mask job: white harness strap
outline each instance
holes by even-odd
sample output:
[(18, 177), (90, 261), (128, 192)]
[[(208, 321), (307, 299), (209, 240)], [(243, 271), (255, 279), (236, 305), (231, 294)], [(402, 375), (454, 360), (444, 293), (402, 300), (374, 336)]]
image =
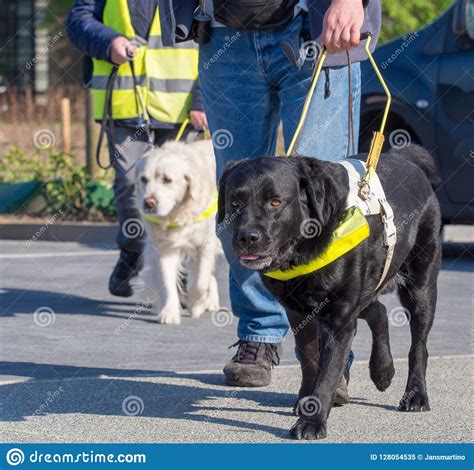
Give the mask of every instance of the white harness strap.
[(381, 277), (377, 285), (376, 290), (381, 286), (387, 275), (392, 261), (397, 238), (393, 211), (390, 205), (386, 199), (384, 190), (377, 174), (373, 175), (370, 181), (368, 194), (366, 200), (362, 199), (359, 195), (360, 184), (366, 173), (366, 167), (364, 162), (356, 159), (348, 159), (339, 162), (347, 171), (349, 179), (349, 192), (347, 200), (347, 208), (355, 206), (360, 208), (364, 215), (373, 215), (380, 214), (383, 225), (383, 242), (387, 249), (387, 255)]

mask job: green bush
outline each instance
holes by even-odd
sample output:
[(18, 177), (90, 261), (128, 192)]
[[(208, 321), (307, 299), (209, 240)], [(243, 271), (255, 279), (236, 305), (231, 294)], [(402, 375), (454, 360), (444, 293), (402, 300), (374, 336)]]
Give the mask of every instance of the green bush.
[(406, 1), (382, 0), (382, 29), (380, 39), (381, 42), (385, 42), (395, 37), (420, 29), (431, 22), (438, 17), (453, 3), (452, 0), (410, 0)]
[(113, 193), (111, 186), (111, 174), (102, 171), (97, 178), (92, 179), (83, 166), (74, 165), (72, 154), (58, 151), (54, 149), (39, 150), (28, 156), (17, 147), (11, 147), (10, 151), (0, 159), (0, 182), (8, 183), (31, 181), (40, 181), (44, 183), (42, 193), (45, 203), (39, 215), (54, 213), (59, 211), (66, 216), (73, 216), (77, 218), (84, 218), (92, 216), (110, 218), (115, 217), (115, 209)]

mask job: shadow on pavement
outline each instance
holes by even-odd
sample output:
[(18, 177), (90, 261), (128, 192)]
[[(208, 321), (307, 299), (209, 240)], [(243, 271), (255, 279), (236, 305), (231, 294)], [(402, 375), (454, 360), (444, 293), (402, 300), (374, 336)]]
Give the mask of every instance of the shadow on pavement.
[(157, 324), (155, 314), (138, 302), (118, 300), (101, 300), (93, 299), (73, 294), (66, 294), (58, 292), (37, 290), (7, 288), (1, 290), (0, 298), (2, 309), (0, 317), (13, 316), (17, 314), (31, 314), (37, 309), (42, 306), (50, 308), (57, 314), (73, 314), (105, 316), (116, 318), (125, 318), (133, 313), (135, 320)]
[[(238, 389), (226, 387), (221, 374), (183, 373), (142, 370), (129, 370), (102, 368), (86, 368), (70, 366), (12, 362), (0, 362), (0, 375), (31, 377), (27, 382), (10, 383), (0, 386), (0, 421), (23, 421), (31, 417), (39, 416), (71, 414), (85, 414), (99, 416), (115, 416), (130, 419), (134, 418), (127, 411), (127, 403), (134, 401), (135, 405), (130, 411), (140, 411), (137, 415), (150, 418), (195, 421), (237, 427), (243, 432), (261, 431), (270, 433), (281, 438), (287, 437), (287, 430), (267, 425), (219, 416), (220, 413), (236, 412), (245, 413), (274, 413), (290, 416), (295, 397), (293, 394), (253, 389)], [(143, 380), (144, 378), (163, 377), (171, 380), (182, 379), (187, 384), (159, 383)], [(235, 400), (246, 403), (244, 408), (235, 407)], [(214, 407), (208, 402), (218, 399), (220, 403)], [(206, 384), (213, 384), (213, 388), (208, 388)], [(222, 407), (222, 399), (228, 406)], [(179, 435), (179, 427), (175, 432)]]

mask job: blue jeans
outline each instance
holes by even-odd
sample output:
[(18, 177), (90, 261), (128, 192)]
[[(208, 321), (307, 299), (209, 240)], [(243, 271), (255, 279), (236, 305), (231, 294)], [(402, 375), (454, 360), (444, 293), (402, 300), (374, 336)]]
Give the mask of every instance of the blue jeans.
[[(297, 44), (307, 16), (297, 15), (289, 25), (270, 31), (241, 31), (226, 27), (213, 28), (210, 42), (200, 46), (199, 63), (200, 83), (209, 125), (213, 137), (217, 166), (217, 179), (221, 176), (224, 167), (228, 161), (275, 154), (278, 126), (282, 120), (285, 145), (289, 145), (298, 122), (311, 79), (311, 62), (307, 62), (299, 69), (292, 65), (281, 49), (280, 43), (283, 39)], [(272, 343), (280, 343), (290, 328), (282, 305), (277, 303), (263, 284), (258, 273), (241, 266), (232, 249), (230, 231), (222, 226), (217, 229), (230, 268), (229, 285), (232, 310), (239, 319), (238, 336), (241, 340)], [(347, 106), (348, 94), (347, 67), (329, 68), (330, 96), (324, 97), (326, 74), (322, 72), (297, 149), (302, 155), (329, 160), (337, 160), (345, 157), (347, 145)], [(360, 93), (360, 64), (354, 64), (352, 69), (354, 104), (355, 136), (358, 132)], [(315, 132), (315, 128), (334, 118), (335, 113), (339, 115), (325, 131)]]

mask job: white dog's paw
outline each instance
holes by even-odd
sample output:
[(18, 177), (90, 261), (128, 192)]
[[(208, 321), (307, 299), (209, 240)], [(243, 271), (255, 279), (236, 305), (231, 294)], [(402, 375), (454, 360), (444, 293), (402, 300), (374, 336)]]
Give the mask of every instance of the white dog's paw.
[(164, 308), (159, 312), (157, 321), (162, 324), (180, 324), (181, 322), (181, 316), (179, 310), (180, 309), (176, 309)]
[(192, 291), (188, 297), (188, 309), (190, 313), (192, 318), (199, 318), (208, 308), (208, 303), (207, 294), (205, 291), (204, 293), (196, 291)]

